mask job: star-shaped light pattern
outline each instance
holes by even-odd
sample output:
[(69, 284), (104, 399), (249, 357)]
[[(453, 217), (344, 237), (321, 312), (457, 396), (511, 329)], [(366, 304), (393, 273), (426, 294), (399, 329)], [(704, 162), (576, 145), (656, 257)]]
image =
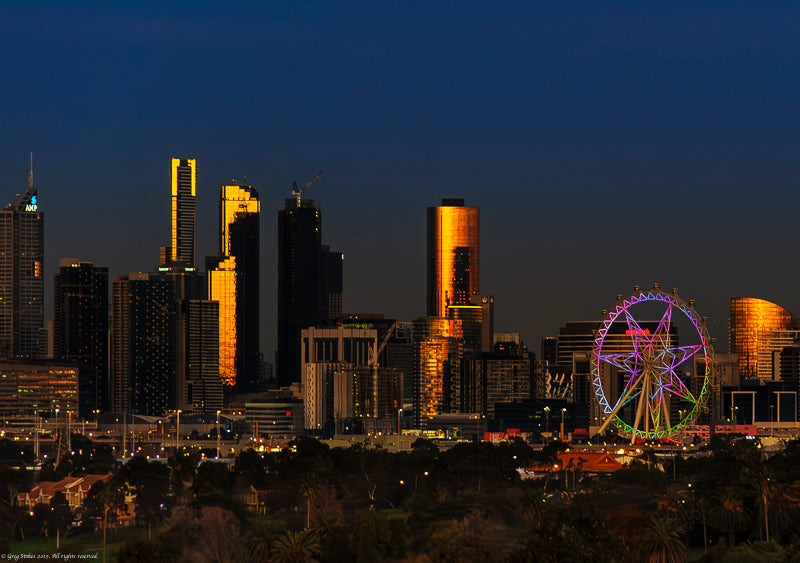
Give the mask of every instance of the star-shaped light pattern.
[[(689, 391), (677, 373), (677, 368), (692, 358), (702, 350), (707, 360), (706, 333), (695, 315), (677, 298), (658, 291), (636, 295), (618, 305), (598, 333), (593, 364), (593, 381), (600, 404), (609, 416), (601, 431), (614, 419), (618, 427), (631, 434), (632, 440), (636, 437), (653, 438), (671, 435), (684, 426), (698, 413), (700, 404), (707, 394), (708, 371), (698, 399)], [(702, 344), (687, 346), (672, 346), (670, 331), (674, 307), (686, 314), (696, 328)], [(643, 301), (663, 301), (667, 306), (656, 330), (651, 334), (640, 326), (629, 310), (630, 306)], [(625, 320), (630, 337), (632, 351), (628, 353), (602, 353), (603, 343), (611, 325), (616, 319)], [(624, 387), (615, 402), (609, 401), (602, 388), (599, 366), (600, 361), (615, 366), (625, 377)], [(672, 427), (669, 416), (669, 402), (672, 396), (682, 399), (691, 405), (687, 416)], [(621, 408), (632, 401), (635, 402), (635, 419), (631, 427), (616, 415)]]

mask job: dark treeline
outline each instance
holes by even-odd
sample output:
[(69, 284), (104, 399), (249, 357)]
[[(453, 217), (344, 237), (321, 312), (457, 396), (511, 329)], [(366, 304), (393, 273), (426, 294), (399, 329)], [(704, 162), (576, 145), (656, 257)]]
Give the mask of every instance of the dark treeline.
[(71, 509), (59, 493), (48, 504), (23, 509), (15, 504), (15, 494), (33, 485), (31, 474), (0, 465), (0, 552), (8, 552), (9, 542), (60, 531), (64, 535), (99, 539), (103, 530), (131, 524), (139, 531), (117, 549), (118, 561), (509, 561), (792, 561), (800, 558), (800, 441), (790, 441), (781, 452), (766, 457), (757, 442), (739, 437), (714, 441), (707, 457), (657, 459), (649, 450), (613, 475), (585, 474), (580, 461), (538, 480), (521, 480), (517, 468), (536, 463), (556, 463), (556, 452), (567, 445), (555, 442), (538, 452), (519, 439), (494, 445), (486, 442), (460, 443), (443, 452), (427, 440), (417, 440), (410, 452), (392, 453), (363, 443), (333, 449), (315, 439), (298, 437), (280, 452), (260, 454), (250, 449), (238, 455), (233, 465), (200, 459), (200, 454), (186, 449), (166, 463), (138, 457), (121, 466), (88, 443), (58, 466), (43, 469), (39, 481), (109, 470), (112, 478), (95, 484), (79, 508)]

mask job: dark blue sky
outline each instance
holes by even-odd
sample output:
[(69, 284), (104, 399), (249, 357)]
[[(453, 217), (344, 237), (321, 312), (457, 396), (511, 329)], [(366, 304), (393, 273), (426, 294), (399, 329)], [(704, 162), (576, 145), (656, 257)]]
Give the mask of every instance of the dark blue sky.
[(481, 207), (482, 292), (495, 294), (497, 330), (519, 331), (537, 353), (539, 337), (556, 333), (565, 320), (592, 319), (635, 285), (677, 287), (711, 320), (719, 351), (726, 350), (729, 297), (759, 296), (800, 312), (796, 263), (800, 111), (800, 5), (728, 2), (716, 4), (586, 3), (544, 8), (530, 2), (375, 3), (289, 3), (140, 5), (32, 2), (0, 7), (0, 183), (9, 202), (24, 188), (31, 149), (46, 222), (47, 287), (61, 257), (76, 257), (108, 266), (113, 274), (152, 269), (169, 237), (169, 161), (172, 155), (199, 159), (198, 259), (216, 251), (218, 186), (233, 178), (245, 178), (261, 190), (262, 213), (264, 353), (271, 360), (275, 344), (276, 212), (294, 181), (303, 182), (324, 168), (327, 176), (306, 193), (322, 204), (324, 241), (345, 253), (345, 311), (378, 312), (408, 320), (425, 313), (425, 208), (451, 196)]

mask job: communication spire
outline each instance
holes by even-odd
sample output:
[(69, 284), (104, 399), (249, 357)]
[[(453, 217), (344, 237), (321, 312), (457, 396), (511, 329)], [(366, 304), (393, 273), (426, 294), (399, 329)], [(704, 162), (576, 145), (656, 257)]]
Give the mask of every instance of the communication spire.
[(32, 189), (34, 184), (34, 179), (33, 181), (34, 176), (33, 167), (33, 153), (31, 150), (30, 157), (30, 168), (28, 180), (28, 185), (29, 189)]

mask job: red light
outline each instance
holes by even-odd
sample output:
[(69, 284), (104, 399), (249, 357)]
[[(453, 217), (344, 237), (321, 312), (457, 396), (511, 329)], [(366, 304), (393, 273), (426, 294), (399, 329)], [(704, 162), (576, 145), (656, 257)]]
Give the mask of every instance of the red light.
[(291, 416), (291, 412), (288, 411), (284, 414), (286, 414), (286, 416)]
[(647, 335), (651, 334), (649, 329), (628, 329), (625, 331), (626, 335), (633, 335), (640, 336)]

